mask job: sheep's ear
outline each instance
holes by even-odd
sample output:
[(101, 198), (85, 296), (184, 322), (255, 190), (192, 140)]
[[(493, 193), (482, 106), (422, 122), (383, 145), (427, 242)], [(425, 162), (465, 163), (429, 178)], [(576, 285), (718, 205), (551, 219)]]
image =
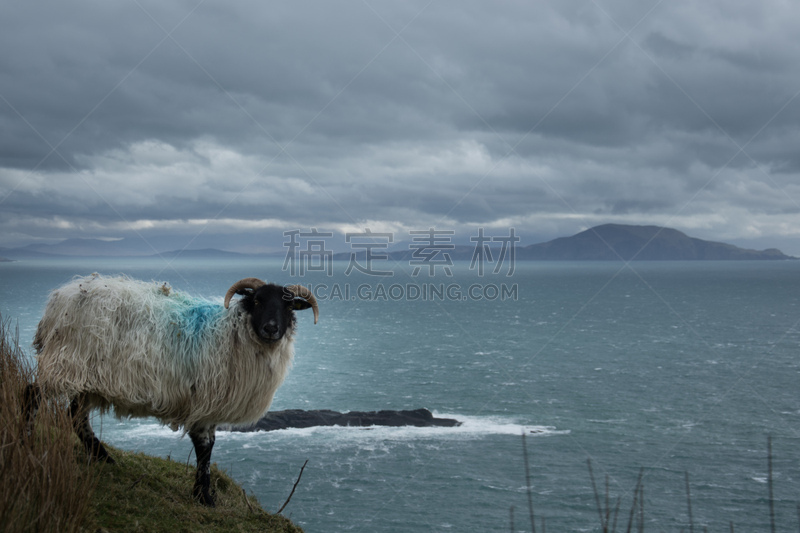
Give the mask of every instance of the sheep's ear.
[(310, 303), (303, 299), (299, 298), (295, 298), (294, 300), (293, 298), (293, 304), (292, 308), (295, 310), (301, 310), (308, 309), (312, 307)]

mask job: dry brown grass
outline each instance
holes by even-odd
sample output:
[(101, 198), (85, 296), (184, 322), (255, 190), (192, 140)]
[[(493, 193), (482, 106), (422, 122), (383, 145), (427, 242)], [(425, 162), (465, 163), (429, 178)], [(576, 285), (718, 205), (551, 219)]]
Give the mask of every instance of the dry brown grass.
[(0, 318), (0, 481), (0, 532), (78, 532), (89, 511), (92, 494), (97, 482), (98, 469), (84, 469), (79, 461), (86, 461), (76, 447), (69, 416), (64, 406), (43, 402), (37, 416), (36, 430), (30, 435), (23, 415), (22, 402), (24, 387), (34, 380), (34, 371), (31, 363), (19, 347), (17, 334), (11, 337), (9, 324)]

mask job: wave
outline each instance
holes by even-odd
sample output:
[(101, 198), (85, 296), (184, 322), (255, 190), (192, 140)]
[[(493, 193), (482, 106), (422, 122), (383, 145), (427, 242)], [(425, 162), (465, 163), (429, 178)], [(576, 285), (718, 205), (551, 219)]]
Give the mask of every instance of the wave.
[[(307, 428), (292, 428), (266, 432), (251, 432), (247, 433), (224, 431), (217, 431), (217, 435), (235, 441), (244, 441), (264, 439), (286, 439), (318, 436), (346, 440), (408, 440), (437, 439), (474, 439), (490, 436), (505, 435), (518, 437), (524, 432), (527, 436), (540, 437), (570, 434), (569, 430), (559, 429), (553, 426), (527, 424), (513, 417), (464, 415), (455, 413), (435, 413), (436, 417), (459, 419), (462, 425), (454, 427), (424, 427), (404, 426), (400, 427), (378, 426), (355, 427), (351, 426), (319, 426)], [(175, 432), (154, 420), (138, 420), (105, 422), (103, 429), (104, 435), (112, 440), (124, 434), (127, 439), (145, 440), (150, 439), (175, 439), (183, 435), (181, 431)]]

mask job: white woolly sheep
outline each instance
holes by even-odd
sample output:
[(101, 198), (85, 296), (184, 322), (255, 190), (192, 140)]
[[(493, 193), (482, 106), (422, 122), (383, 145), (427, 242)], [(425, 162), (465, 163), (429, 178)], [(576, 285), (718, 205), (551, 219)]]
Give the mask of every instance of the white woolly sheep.
[[(296, 322), (294, 310), (313, 309), (316, 324), (319, 310), (316, 300), (307, 288), (297, 285), (283, 287), (252, 278), (242, 279), (229, 288), (223, 305), (190, 296), (161, 284), (138, 281), (125, 277), (106, 277), (95, 274), (74, 280), (52, 292), (33, 341), (38, 354), (38, 380), (26, 390), (27, 413), (31, 421), (43, 396), (69, 399), (74, 428), (93, 460), (113, 461), (90, 427), (88, 413), (95, 406), (106, 412), (112, 405), (117, 417), (153, 416), (176, 430), (182, 427), (190, 435), (198, 461), (193, 496), (205, 505), (215, 505), (210, 490), (210, 458), (215, 439), (215, 427), (220, 424), (238, 425), (255, 422), (266, 412), (291, 363)], [(244, 296), (229, 308), (234, 293)]]

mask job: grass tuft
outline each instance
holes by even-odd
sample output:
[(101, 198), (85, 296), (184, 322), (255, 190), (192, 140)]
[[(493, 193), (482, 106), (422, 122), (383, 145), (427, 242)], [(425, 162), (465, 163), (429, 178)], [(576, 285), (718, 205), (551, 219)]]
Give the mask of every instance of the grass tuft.
[(80, 464), (69, 416), (64, 406), (43, 401), (36, 418), (40, 422), (35, 431), (30, 432), (22, 411), (24, 389), (34, 378), (33, 368), (18, 345), (18, 332), (11, 338), (9, 325), (0, 318), (0, 477), (3, 481), (3, 487), (0, 491), (0, 531), (49, 533), (54, 532), (79, 532), (89, 511), (89, 502), (96, 483), (97, 471), (88, 471)]

